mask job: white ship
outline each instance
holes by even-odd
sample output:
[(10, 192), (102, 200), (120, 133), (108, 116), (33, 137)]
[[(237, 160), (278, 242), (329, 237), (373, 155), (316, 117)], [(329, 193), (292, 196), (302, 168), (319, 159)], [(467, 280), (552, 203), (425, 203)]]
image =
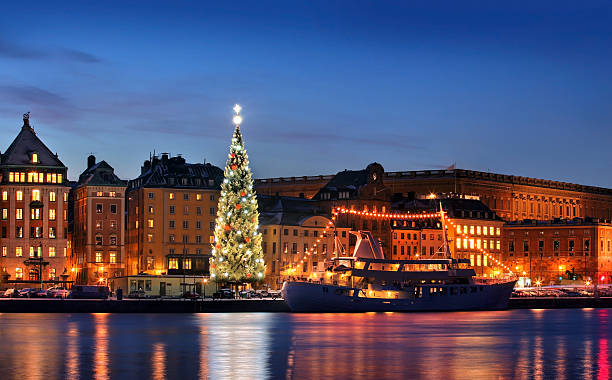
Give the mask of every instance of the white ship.
[[(516, 277), (498, 278), (476, 278), (475, 270), (469, 267), (470, 261), (466, 259), (455, 259), (451, 257), (448, 241), (445, 232), (443, 248), (447, 258), (441, 259), (391, 260), (384, 258), (381, 247), (369, 231), (351, 232), (357, 235), (357, 241), (353, 255), (349, 257), (337, 257), (333, 259), (331, 268), (326, 274), (324, 282), (286, 281), (283, 285), (281, 292), (290, 309), (295, 312), (358, 312), (421, 311), (496, 310), (507, 308), (510, 296), (516, 281)], [(442, 221), (444, 226), (444, 216), (442, 212)]]

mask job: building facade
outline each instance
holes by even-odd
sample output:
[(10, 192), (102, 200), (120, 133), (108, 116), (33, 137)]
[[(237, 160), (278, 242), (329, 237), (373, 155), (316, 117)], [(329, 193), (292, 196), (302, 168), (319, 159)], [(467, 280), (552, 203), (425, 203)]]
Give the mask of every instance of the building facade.
[[(527, 219), (545, 220), (555, 218), (591, 217), (608, 220), (612, 219), (612, 189), (525, 177), (459, 169), (451, 170), (434, 170), (389, 172), (383, 173), (382, 180), (392, 194), (412, 198), (432, 193), (459, 194), (470, 194), (476, 196), (500, 217), (508, 221)], [(256, 188), (259, 194), (314, 197), (330, 180), (333, 176), (324, 175), (320, 176), (271, 178), (256, 180)]]
[(67, 256), (67, 205), (69, 189), (67, 182), (67, 168), (59, 159), (58, 155), (52, 152), (39, 138), (30, 124), (29, 113), (24, 115), (21, 131), (0, 158), (0, 187), (2, 215), (0, 244), (2, 249), (0, 261), (3, 270), (9, 281), (20, 282), (51, 282), (68, 279), (69, 275)]
[[(349, 228), (343, 227), (336, 227), (330, 216), (315, 201), (291, 197), (276, 197), (258, 196), (258, 202), (260, 214), (260, 230), (262, 234), (262, 246), (266, 267), (265, 282), (267, 286), (273, 289), (280, 289), (284, 280), (291, 277), (308, 278), (312, 280), (319, 280), (340, 246), (347, 250), (349, 239)], [(339, 244), (334, 240), (337, 235)], [(348, 252), (338, 254), (343, 255)]]
[(130, 181), (126, 192), (127, 204), (126, 246), (127, 256), (126, 270), (128, 275), (142, 274), (169, 275), (191, 274), (198, 275), (209, 275), (209, 262), (221, 182), (223, 178), (223, 170), (208, 163), (186, 163), (184, 158), (179, 156), (171, 157), (167, 154), (162, 154), (160, 159), (156, 155), (143, 164), (140, 177)]
[(71, 273), (77, 284), (95, 284), (106, 283), (109, 277), (123, 276), (125, 264), (125, 193), (127, 182), (118, 178), (115, 174), (113, 168), (105, 161), (96, 162), (95, 156), (91, 155), (87, 161), (87, 168), (80, 176), (73, 195), (74, 200), (73, 221), (71, 248)]
[(562, 220), (510, 222), (504, 225), (503, 241), (503, 261), (519, 275), (525, 279), (524, 283), (533, 285), (538, 281), (544, 285), (557, 284), (569, 281), (578, 281), (582, 282), (598, 280), (609, 284), (612, 279), (612, 224), (601, 222), (596, 219), (585, 219), (577, 218), (572, 220)]

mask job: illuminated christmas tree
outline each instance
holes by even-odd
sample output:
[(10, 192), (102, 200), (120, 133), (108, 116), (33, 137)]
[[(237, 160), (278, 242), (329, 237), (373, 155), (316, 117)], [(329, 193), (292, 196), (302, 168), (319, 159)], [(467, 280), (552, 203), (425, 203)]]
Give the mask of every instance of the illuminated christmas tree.
[(258, 230), (258, 206), (248, 159), (240, 130), (240, 125), (242, 121), (240, 114), (241, 107), (236, 104), (234, 108), (235, 114), (233, 118), (235, 128), (222, 183), (214, 234), (214, 241), (210, 263), (211, 276), (218, 282), (226, 282), (239, 283), (261, 281), (265, 272), (265, 268), (261, 243), (262, 237)]

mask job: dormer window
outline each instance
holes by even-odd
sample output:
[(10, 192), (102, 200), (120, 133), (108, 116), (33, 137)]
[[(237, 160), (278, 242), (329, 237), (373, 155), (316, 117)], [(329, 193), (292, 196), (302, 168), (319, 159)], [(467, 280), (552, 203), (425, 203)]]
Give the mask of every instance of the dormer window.
[(38, 154), (39, 153), (33, 152), (31, 156), (31, 160), (33, 164), (39, 163), (39, 159)]

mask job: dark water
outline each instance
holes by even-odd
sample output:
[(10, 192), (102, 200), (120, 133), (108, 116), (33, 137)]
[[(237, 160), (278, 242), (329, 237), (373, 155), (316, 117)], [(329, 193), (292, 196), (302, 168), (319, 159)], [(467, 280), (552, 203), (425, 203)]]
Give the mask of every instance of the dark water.
[(269, 314), (265, 313), (141, 315), (109, 314), (0, 314), (0, 379), (164, 379), (262, 379), (266, 378), (329, 379), (359, 378), (368, 379), (482, 379), (532, 378), (537, 379), (610, 378), (610, 359), (612, 310), (601, 309), (571, 310), (520, 310), (497, 312), (395, 314), (391, 313), (345, 314)]

